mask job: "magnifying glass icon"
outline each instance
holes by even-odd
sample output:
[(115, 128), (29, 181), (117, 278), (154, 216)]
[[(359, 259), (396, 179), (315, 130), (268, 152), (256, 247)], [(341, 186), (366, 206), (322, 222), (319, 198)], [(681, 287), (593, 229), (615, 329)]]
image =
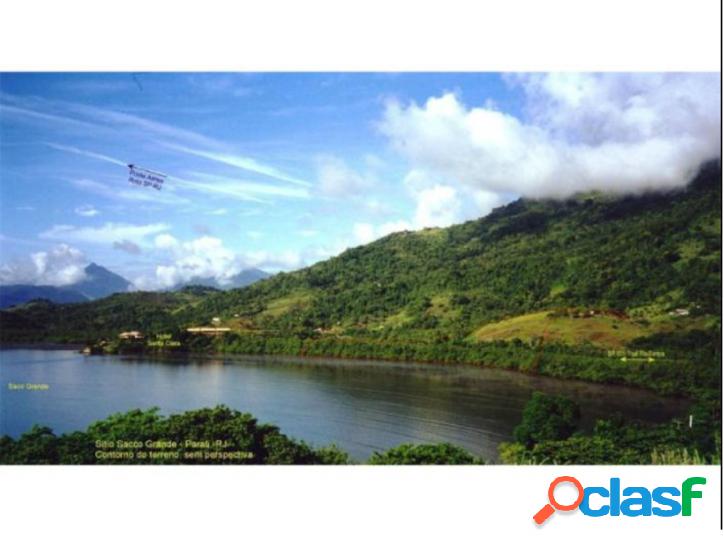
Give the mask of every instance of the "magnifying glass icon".
[[(534, 515), (533, 519), (538, 525), (542, 525), (556, 510), (561, 511), (572, 511), (579, 507), (584, 497), (584, 490), (582, 485), (576, 478), (569, 476), (561, 476), (552, 481), (548, 490), (548, 494), (549, 504), (547, 504)], [(575, 486), (578, 491), (578, 497), (572, 504), (566, 505), (558, 503), (555, 498), (554, 493), (557, 486), (563, 483), (570, 483)]]

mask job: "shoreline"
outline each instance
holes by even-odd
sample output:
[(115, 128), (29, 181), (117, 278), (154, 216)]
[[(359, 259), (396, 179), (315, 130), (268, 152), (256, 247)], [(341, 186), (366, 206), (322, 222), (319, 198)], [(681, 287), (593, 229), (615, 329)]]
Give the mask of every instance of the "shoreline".
[[(508, 372), (530, 377), (561, 381), (579, 382), (584, 384), (626, 388), (648, 393), (672, 400), (692, 401), (695, 397), (681, 393), (666, 394), (659, 392), (654, 388), (621, 381), (599, 381), (573, 376), (559, 376), (513, 366), (502, 366), (480, 362), (427, 360), (386, 358), (357, 356), (293, 354), (281, 352), (254, 353), (250, 352), (197, 352), (185, 350), (164, 351), (160, 350), (151, 351), (144, 350), (137, 352), (92, 354), (92, 356), (113, 356), (163, 359), (186, 358), (212, 359), (216, 358), (241, 359), (258, 358), (285, 359), (299, 363), (308, 360), (318, 361), (327, 360), (345, 362), (365, 362), (385, 364), (426, 365), (439, 367), (460, 366), (473, 369), (478, 368)], [(19, 342), (0, 343), (0, 350), (72, 350), (81, 353), (89, 345), (82, 343)]]
[(37, 350), (76, 350), (80, 351), (87, 345), (80, 343), (62, 343), (40, 342), (4, 342), (0, 344), (0, 351), (5, 350), (16, 350), (20, 349)]

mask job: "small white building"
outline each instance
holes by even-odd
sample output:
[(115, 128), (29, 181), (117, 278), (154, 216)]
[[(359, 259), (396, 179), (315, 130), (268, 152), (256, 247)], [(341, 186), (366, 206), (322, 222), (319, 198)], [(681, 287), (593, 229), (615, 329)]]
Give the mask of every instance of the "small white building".
[(225, 327), (190, 327), (186, 329), (187, 333), (213, 336), (220, 335), (231, 331), (231, 328)]
[(118, 337), (121, 339), (128, 340), (140, 340), (144, 339), (144, 338), (143, 334), (139, 331), (129, 331), (125, 332), (121, 332)]

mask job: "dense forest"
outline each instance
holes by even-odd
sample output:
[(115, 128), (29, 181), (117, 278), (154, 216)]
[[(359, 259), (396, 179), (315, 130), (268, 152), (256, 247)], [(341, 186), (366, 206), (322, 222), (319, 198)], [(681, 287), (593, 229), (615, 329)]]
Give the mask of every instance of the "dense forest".
[[(56, 304), (40, 300), (0, 312), (0, 339), (4, 342), (82, 342), (109, 352), (159, 349), (148, 342), (160, 334), (179, 342), (173, 350), (289, 354), (472, 363), (518, 369), (532, 373), (645, 386), (663, 393), (693, 396), (719, 390), (721, 318), (721, 163), (708, 163), (684, 190), (623, 196), (587, 193), (564, 200), (517, 200), (480, 219), (447, 228), (396, 233), (301, 270), (278, 274), (247, 287), (224, 292), (193, 286), (178, 292), (117, 294), (90, 303)], [(188, 333), (186, 327), (213, 325), (230, 329), (225, 335), (212, 338)], [(139, 329), (145, 336), (145, 343), (119, 343), (119, 332)]]

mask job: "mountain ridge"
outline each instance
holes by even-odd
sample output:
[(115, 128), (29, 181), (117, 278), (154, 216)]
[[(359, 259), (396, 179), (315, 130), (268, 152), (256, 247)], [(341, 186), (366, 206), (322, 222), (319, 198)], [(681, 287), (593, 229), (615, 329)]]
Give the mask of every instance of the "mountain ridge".
[[(653, 334), (667, 331), (720, 328), (721, 301), (718, 293), (721, 282), (721, 161), (709, 162), (685, 189), (601, 199), (581, 197), (562, 200), (520, 199), (493, 211), (488, 216), (449, 227), (394, 233), (298, 271), (281, 273), (246, 287), (219, 292), (188, 293), (166, 296), (156, 293), (119, 294), (94, 302), (55, 308), (64, 321), (45, 316), (43, 309), (0, 314), (7, 338), (17, 335), (71, 339), (90, 331), (97, 337), (112, 337), (124, 329), (171, 330), (207, 324), (215, 317), (234, 332), (284, 336), (362, 337), (389, 342), (424, 342), (468, 339), (483, 326), (537, 312), (580, 308), (619, 310)], [(32, 325), (43, 318), (50, 321), (32, 335)], [(684, 309), (689, 316), (670, 316), (675, 309)], [(621, 324), (603, 320), (612, 331)]]

